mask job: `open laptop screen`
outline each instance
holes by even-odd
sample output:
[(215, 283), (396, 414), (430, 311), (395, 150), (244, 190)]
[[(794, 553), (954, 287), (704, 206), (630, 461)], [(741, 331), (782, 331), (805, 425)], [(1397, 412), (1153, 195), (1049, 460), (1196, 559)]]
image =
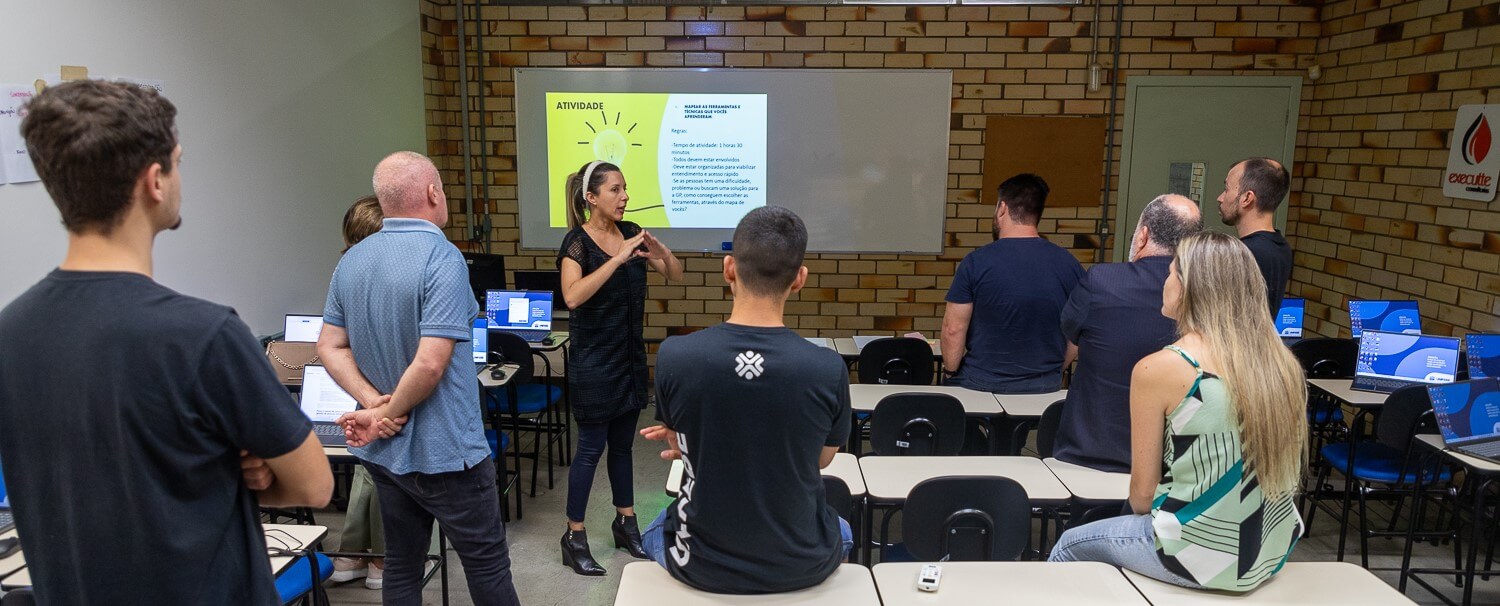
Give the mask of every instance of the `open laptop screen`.
[(1421, 320), (1417, 301), (1351, 300), (1349, 304), (1351, 336), (1356, 339), (1360, 338), (1363, 330), (1376, 330), (1394, 333), (1421, 334)]
[(1475, 379), (1491, 377), (1500, 377), (1500, 334), (1485, 334), (1473, 333), (1464, 337), (1467, 349), (1467, 361), (1470, 378)]
[(323, 315), (300, 315), (290, 314), (285, 316), (285, 323), (283, 340), (289, 342), (317, 342), (323, 323)]
[(551, 330), (553, 306), (553, 293), (545, 291), (517, 291), (491, 290), (487, 292), (485, 309), (490, 329), (526, 329)]
[(1283, 337), (1301, 337), (1303, 333), (1305, 306), (1305, 299), (1288, 297), (1283, 299), (1279, 310), (1275, 318), (1275, 326), (1279, 335)]
[(1356, 365), (1356, 375), (1429, 383), (1449, 383), (1453, 381), (1456, 373), (1458, 352), (1458, 339), (1454, 338), (1366, 330), (1360, 339)]
[(486, 317), (475, 318), (472, 327), (472, 336), (471, 340), (473, 357), (473, 361), (477, 364), (484, 364), (488, 362), (488, 321)]
[(10, 504), (8, 494), (4, 481), (3, 472), (0, 472), (0, 509), (10, 509)]
[(341, 416), (357, 409), (357, 401), (344, 391), (332, 378), (323, 365), (305, 365), (300, 405), (304, 414), (312, 421), (330, 423), (335, 421)]
[(1428, 392), (1445, 441), (1451, 445), (1500, 436), (1500, 380), (1490, 378), (1429, 387)]

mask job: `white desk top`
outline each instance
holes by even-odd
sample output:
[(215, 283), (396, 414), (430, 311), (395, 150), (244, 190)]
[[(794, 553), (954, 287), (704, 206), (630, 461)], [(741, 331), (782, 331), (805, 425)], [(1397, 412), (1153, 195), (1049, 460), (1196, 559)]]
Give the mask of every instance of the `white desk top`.
[[(328, 527), (313, 525), (275, 524), (263, 524), (267, 547), (279, 547), (294, 550), (305, 549), (322, 539), (327, 533)], [(291, 565), (296, 558), (290, 556), (268, 557), (273, 575), (278, 575)]]
[(1150, 605), (1115, 566), (1094, 562), (943, 562), (939, 591), (930, 593), (920, 591), (915, 588), (916, 577), (923, 563), (882, 563), (873, 567), (873, 574), (884, 606), (952, 605), (969, 604), (1045, 604), (1049, 606), (1122, 606), (1135, 604), (1145, 606)]
[(1075, 497), (1087, 501), (1123, 501), (1129, 498), (1130, 473), (1106, 472), (1058, 460), (1054, 458), (1047, 458), (1042, 461)]
[[(839, 478), (848, 486), (851, 496), (860, 497), (864, 495), (866, 491), (865, 483), (859, 465), (857, 457), (848, 453), (837, 453), (828, 467), (822, 470), (822, 475)], [(666, 494), (673, 497), (677, 496), (682, 481), (683, 465), (680, 460), (673, 460), (671, 465), (665, 487)]]
[(331, 446), (323, 445), (323, 451), (326, 456), (331, 459), (353, 459), (354, 457), (347, 447), (335, 446)]
[[(8, 575), (22, 569), (25, 565), (24, 555), (19, 549), (10, 555), (0, 560), (0, 578), (4, 578)], [(16, 529), (13, 528), (0, 534), (0, 539), (14, 538), (18, 536)]]
[(1359, 407), (1374, 407), (1383, 406), (1388, 397), (1388, 394), (1355, 390), (1351, 386), (1353, 381), (1349, 379), (1307, 379), (1309, 386), (1322, 390), (1337, 399), (1352, 406)]
[(1438, 434), (1417, 435), (1417, 439), (1435, 449), (1443, 451), (1443, 454), (1452, 458), (1467, 467), (1480, 473), (1489, 474), (1500, 473), (1500, 463), (1497, 463), (1447, 449), (1444, 438)]
[(633, 562), (625, 566), (614, 602), (614, 606), (659, 606), (663, 604), (674, 606), (697, 606), (720, 605), (743, 606), (794, 606), (807, 605), (830, 606), (881, 606), (881, 601), (868, 568), (854, 564), (842, 564), (823, 584), (790, 593), (755, 595), (737, 595), (715, 594), (694, 589), (670, 577), (666, 570), (654, 562)]
[(1016, 456), (938, 457), (908, 456), (900, 457), (865, 456), (859, 462), (869, 496), (883, 501), (903, 501), (916, 484), (931, 478), (951, 476), (1001, 476), (1014, 480), (1024, 488), (1031, 502), (1062, 502), (1073, 496), (1040, 459)]
[(1040, 394), (993, 394), (996, 399), (1004, 409), (1008, 416), (1022, 418), (1040, 418), (1046, 409), (1054, 403), (1067, 397), (1068, 390), (1061, 390), (1053, 392)]
[(807, 341), (817, 346), (837, 351), (833, 339), (822, 337), (806, 337)]
[(493, 365), (488, 365), (479, 370), (476, 374), (481, 385), (486, 388), (493, 388), (502, 387), (508, 384), (510, 380), (519, 369), (519, 365), (515, 364), (505, 364), (500, 367), (505, 373), (503, 379), (495, 379), (491, 378), (491, 373), (493, 369)]
[[(841, 355), (848, 358), (856, 358), (859, 356), (863, 346), (855, 340), (867, 342), (874, 339), (891, 337), (889, 335), (876, 336), (842, 337), (833, 340), (835, 350)], [(926, 339), (931, 346), (935, 357), (941, 360), (942, 352), (939, 339)]]
[(1205, 604), (1293, 605), (1299, 606), (1308, 604), (1366, 606), (1391, 605), (1410, 605), (1414, 602), (1368, 571), (1352, 563), (1330, 562), (1293, 562), (1285, 565), (1282, 570), (1253, 591), (1243, 594), (1188, 589), (1161, 582), (1127, 570), (1123, 573), (1153, 606), (1195, 606)]
[(1006, 412), (993, 394), (952, 386), (910, 385), (885, 385), (856, 383), (850, 385), (851, 405), (854, 410), (862, 412), (872, 412), (880, 400), (889, 395), (900, 393), (939, 393), (951, 395), (957, 398), (964, 407), (966, 414), (973, 416), (997, 416)]

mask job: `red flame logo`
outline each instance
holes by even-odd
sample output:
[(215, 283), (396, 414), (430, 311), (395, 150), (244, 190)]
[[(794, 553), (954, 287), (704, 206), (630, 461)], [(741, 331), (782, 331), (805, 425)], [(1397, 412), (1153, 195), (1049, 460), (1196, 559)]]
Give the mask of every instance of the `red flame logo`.
[(1484, 161), (1490, 151), (1492, 140), (1491, 130), (1485, 115), (1481, 114), (1467, 130), (1463, 138), (1461, 151), (1464, 161), (1472, 165), (1476, 165)]

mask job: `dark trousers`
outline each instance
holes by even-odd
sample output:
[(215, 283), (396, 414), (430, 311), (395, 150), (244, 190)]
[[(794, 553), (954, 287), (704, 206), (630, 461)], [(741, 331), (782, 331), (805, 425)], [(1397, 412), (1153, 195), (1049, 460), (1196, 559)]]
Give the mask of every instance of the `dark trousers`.
[(609, 421), (601, 423), (578, 423), (578, 444), (575, 457), (569, 473), (569, 490), (567, 498), (567, 516), (570, 521), (583, 522), (597, 466), (607, 447), (608, 451), (607, 470), (612, 492), (614, 506), (620, 508), (633, 507), (633, 488), (632, 451), (639, 411), (633, 411)]
[(380, 466), (367, 462), (380, 501), (386, 548), (383, 605), (421, 605), (421, 582), (435, 518), (461, 560), (471, 598), (476, 605), (520, 605), (512, 580), (505, 529), (500, 519), (494, 462), (487, 458), (468, 470), (437, 474), (414, 473), (397, 475)]

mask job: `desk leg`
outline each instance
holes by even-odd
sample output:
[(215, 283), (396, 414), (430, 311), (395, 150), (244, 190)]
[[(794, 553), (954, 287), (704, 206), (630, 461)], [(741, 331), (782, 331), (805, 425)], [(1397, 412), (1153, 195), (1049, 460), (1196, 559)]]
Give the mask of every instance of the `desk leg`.
[(1474, 583), (1476, 574), (1478, 548), (1483, 536), (1484, 505), (1486, 493), (1495, 480), (1489, 479), (1478, 483), (1475, 489), (1473, 516), (1471, 520), (1472, 531), (1464, 574), (1464, 589), (1462, 603), (1465, 606), (1472, 604)]

